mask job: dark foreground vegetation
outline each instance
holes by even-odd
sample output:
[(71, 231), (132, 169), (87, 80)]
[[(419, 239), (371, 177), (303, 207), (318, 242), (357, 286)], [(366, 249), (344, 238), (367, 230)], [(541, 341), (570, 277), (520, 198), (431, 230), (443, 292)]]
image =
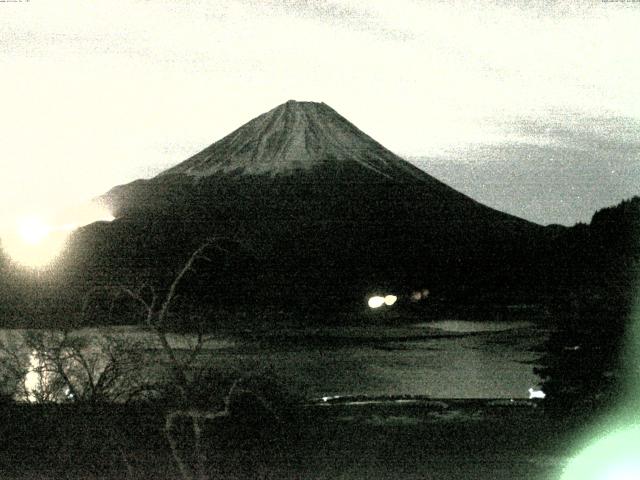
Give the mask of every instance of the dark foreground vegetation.
[(75, 405), (13, 405), (2, 409), (0, 468), (2, 479), (85, 479), (90, 478), (113, 479), (217, 479), (332, 479), (337, 478), (360, 479), (555, 479), (569, 453), (570, 421), (549, 417), (541, 407), (467, 401), (439, 403), (351, 405), (302, 407), (285, 420), (253, 416), (248, 411), (202, 422), (201, 455), (197, 458), (190, 422), (185, 417), (176, 422), (172, 430), (181, 458), (194, 477), (186, 476), (176, 464), (165, 431), (165, 412), (157, 407), (98, 405), (82, 408)]
[[(0, 407), (0, 478), (119, 478), (201, 479), (226, 478), (322, 479), (345, 478), (543, 479), (557, 478), (571, 446), (574, 432), (594, 414), (602, 412), (629, 394), (625, 386), (640, 373), (622, 352), (632, 324), (638, 320), (635, 288), (640, 266), (639, 241), (640, 197), (595, 215), (591, 225), (556, 230), (553, 241), (519, 267), (530, 266), (531, 274), (520, 286), (528, 296), (497, 298), (468, 295), (465, 299), (450, 297), (436, 291), (433, 296), (446, 301), (425, 303), (423, 312), (427, 318), (449, 311), (475, 312), (480, 317), (509, 313), (506, 300), (532, 301), (537, 315), (547, 311), (557, 330), (546, 345), (541, 346), (543, 388), (548, 396), (539, 408), (506, 404), (423, 405), (309, 406), (287, 399), (286, 391), (275, 398), (254, 385), (233, 396), (234, 383), (226, 380), (218, 385), (192, 372), (202, 338), (189, 351), (178, 353), (166, 340), (174, 329), (209, 331), (217, 328), (215, 311), (195, 301), (201, 287), (213, 292), (210, 284), (196, 282), (203, 267), (211, 264), (209, 243), (199, 246), (181, 269), (171, 269), (168, 283), (159, 286), (141, 279), (88, 290), (80, 320), (65, 326), (42, 351), (39, 368), (56, 377), (55, 391), (40, 404), (16, 404), (7, 399)], [(106, 402), (104, 384), (134, 386), (141, 384), (132, 354), (141, 350), (109, 342), (103, 348), (111, 354), (109, 368), (90, 363), (85, 350), (68, 332), (90, 319), (111, 317), (135, 321), (156, 336), (165, 357), (166, 369), (160, 403), (148, 398), (120, 405)], [(19, 385), (27, 370), (3, 370), (3, 387)], [(7, 319), (15, 317), (14, 304), (3, 303)], [(303, 310), (291, 310), (291, 318), (312, 318)], [(249, 314), (243, 324), (254, 330), (256, 316)], [(44, 309), (47, 303), (30, 299), (31, 308)], [(70, 364), (77, 370), (75, 377), (65, 379)], [(76, 389), (72, 378), (80, 379), (82, 386)], [(219, 400), (228, 392), (233, 401)], [(490, 307), (502, 301), (501, 309)], [(218, 400), (211, 403), (211, 392)]]

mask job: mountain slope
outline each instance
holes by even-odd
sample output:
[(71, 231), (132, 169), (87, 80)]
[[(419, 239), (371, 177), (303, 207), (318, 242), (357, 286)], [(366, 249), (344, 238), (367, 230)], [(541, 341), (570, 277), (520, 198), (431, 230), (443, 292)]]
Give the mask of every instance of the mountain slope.
[[(364, 133), (326, 104), (311, 102), (298, 102), (291, 100), (257, 117), (190, 158), (162, 172), (151, 180), (138, 180), (129, 184), (115, 187), (102, 198), (117, 214), (121, 209), (146, 208), (158, 203), (157, 209), (170, 209), (178, 203), (176, 196), (184, 195), (186, 190), (198, 190), (195, 186), (209, 183), (213, 184), (200, 190), (216, 188), (220, 182), (231, 182), (239, 185), (257, 183), (268, 185), (273, 183), (319, 185), (326, 190), (331, 190), (331, 184), (409, 184), (411, 189), (429, 192), (430, 196), (441, 198), (447, 203), (460, 203), (462, 207), (476, 209), (480, 204), (451, 188), (393, 153)], [(504, 213), (493, 210), (503, 223), (509, 223), (517, 229), (533, 227), (531, 223)], [(481, 211), (487, 211), (489, 207), (482, 206)]]
[(406, 176), (426, 178), (420, 171), (398, 157), (362, 132), (331, 108), (323, 103), (301, 102), (291, 100), (259, 116), (187, 160), (159, 175), (182, 174), (193, 176), (207, 176), (218, 173), (269, 174), (290, 174), (297, 170), (306, 170), (319, 166), (340, 169), (345, 163), (354, 164), (388, 178), (400, 179)]
[(85, 228), (74, 238), (74, 263), (84, 279), (112, 283), (142, 276), (168, 279), (194, 248), (211, 235), (221, 235), (240, 241), (226, 243), (226, 253), (217, 257), (210, 268), (199, 269), (200, 276), (189, 289), (201, 301), (207, 297), (242, 303), (302, 303), (315, 306), (361, 301), (364, 296), (380, 289), (408, 290), (426, 287), (450, 297), (481, 296), (493, 291), (504, 297), (522, 292), (533, 270), (522, 261), (546, 236), (542, 227), (487, 207), (458, 192), (405, 161), (374, 141), (325, 104), (290, 101), (251, 121), (189, 159), (149, 180), (140, 180), (113, 189), (101, 199), (112, 207), (115, 222)]

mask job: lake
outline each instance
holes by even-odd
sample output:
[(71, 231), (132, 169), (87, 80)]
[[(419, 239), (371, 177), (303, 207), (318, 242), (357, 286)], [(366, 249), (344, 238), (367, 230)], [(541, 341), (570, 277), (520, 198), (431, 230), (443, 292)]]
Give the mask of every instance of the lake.
[[(270, 370), (292, 387), (309, 398), (344, 396), (387, 396), (410, 395), (440, 398), (528, 398), (528, 389), (539, 384), (540, 378), (532, 372), (540, 355), (534, 350), (548, 339), (549, 329), (533, 322), (481, 322), (454, 320), (443, 320), (397, 326), (294, 328), (244, 335), (222, 334), (209, 336), (196, 362), (229, 371), (248, 372)], [(80, 329), (73, 334), (86, 338), (90, 344), (108, 335), (137, 341), (145, 345), (146, 355), (141, 369), (147, 370), (150, 377), (160, 364), (154, 357), (159, 355), (159, 345), (154, 335), (137, 327), (105, 327)], [(195, 342), (195, 336), (171, 334), (169, 338), (171, 345), (186, 352)], [(6, 341), (18, 331), (1, 330), (0, 338)], [(34, 365), (34, 355), (27, 352), (26, 360)]]

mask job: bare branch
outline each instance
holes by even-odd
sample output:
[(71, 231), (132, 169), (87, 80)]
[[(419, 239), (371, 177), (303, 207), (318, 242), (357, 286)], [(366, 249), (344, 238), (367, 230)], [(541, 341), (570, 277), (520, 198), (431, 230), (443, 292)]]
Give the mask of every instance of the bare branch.
[(135, 292), (129, 288), (125, 287), (121, 287), (121, 291), (125, 293), (131, 298), (139, 302), (148, 311), (150, 310), (152, 305), (145, 301), (143, 297), (138, 293), (140, 292)]
[(196, 343), (191, 350), (189, 357), (185, 363), (185, 367), (190, 367), (193, 363), (201, 351), (204, 344), (204, 335), (202, 331), (203, 330), (199, 330), (197, 338)]
[(158, 322), (161, 329), (163, 327), (171, 304), (175, 297), (177, 288), (186, 274), (192, 269), (195, 262), (200, 259), (210, 261), (203, 253), (206, 249), (214, 246), (220, 249), (216, 244), (220, 238), (212, 237), (195, 250), (189, 258), (183, 267), (178, 273), (171, 284), (168, 292), (162, 304), (158, 317)]

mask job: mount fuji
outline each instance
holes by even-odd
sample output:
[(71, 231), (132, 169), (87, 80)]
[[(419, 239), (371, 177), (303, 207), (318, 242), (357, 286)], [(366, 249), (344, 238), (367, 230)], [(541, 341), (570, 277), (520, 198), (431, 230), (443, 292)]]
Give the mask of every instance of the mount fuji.
[(76, 233), (71, 248), (77, 272), (83, 272), (78, 281), (123, 282), (142, 276), (149, 279), (170, 278), (195, 248), (212, 235), (223, 237), (224, 249), (184, 292), (196, 301), (231, 303), (303, 304), (321, 306), (359, 302), (368, 294), (379, 291), (401, 292), (423, 287), (449, 298), (490, 295), (517, 296), (525, 290), (532, 272), (522, 260), (547, 237), (543, 227), (483, 205), (453, 189), (388, 150), (324, 103), (289, 101), (252, 120), (195, 155), (152, 178), (115, 187), (99, 199), (112, 210), (116, 221), (90, 225)]

